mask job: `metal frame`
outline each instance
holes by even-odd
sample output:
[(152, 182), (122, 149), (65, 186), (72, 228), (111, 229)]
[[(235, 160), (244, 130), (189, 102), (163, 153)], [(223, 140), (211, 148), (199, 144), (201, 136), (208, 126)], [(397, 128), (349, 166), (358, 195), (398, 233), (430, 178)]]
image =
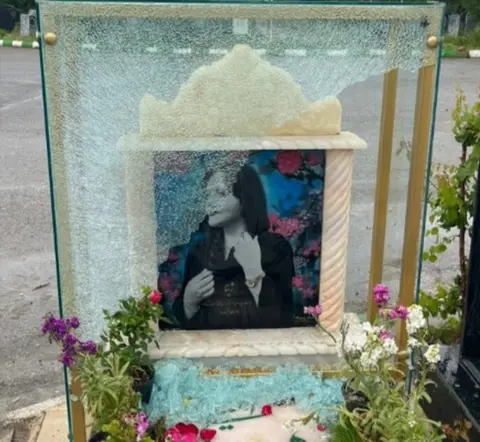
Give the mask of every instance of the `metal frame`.
[[(209, 18), (213, 16), (221, 18), (290, 19), (346, 19), (364, 21), (380, 19), (385, 20), (418, 20), (426, 19), (428, 35), (435, 35), (440, 32), (443, 16), (434, 5), (409, 7), (397, 5), (358, 5), (344, 6), (319, 4), (315, 5), (272, 5), (256, 4), (252, 5), (238, 4), (185, 4), (107, 3), (41, 2), (43, 32), (56, 31), (57, 16), (160, 18)], [(418, 80), (413, 143), (408, 193), (400, 291), (400, 302), (408, 306), (414, 302), (422, 210), (422, 202), (425, 192), (425, 174), (429, 147), (435, 80), (435, 65), (437, 61), (437, 49), (426, 46)], [(369, 290), (382, 279), (388, 197), (388, 188), (392, 150), (397, 81), (398, 75), (397, 70), (385, 74), (376, 189)], [(59, 283), (65, 300), (72, 299), (75, 274), (71, 260), (66, 177), (61, 174), (51, 172), (51, 180), (55, 187), (55, 193), (52, 197), (55, 204), (57, 255), (59, 262)], [(62, 92), (62, 85), (52, 78), (46, 94), (51, 139), (47, 140), (57, 161), (63, 161), (63, 131), (60, 98), (62, 93), (68, 94), (74, 103), (76, 90), (72, 89)], [(82, 390), (77, 382), (72, 382), (70, 410), (74, 442), (85, 442), (87, 438), (85, 430), (85, 414), (82, 405), (78, 398)], [(59, 68), (53, 48), (42, 46), (43, 59), (51, 73)], [(406, 341), (405, 329), (401, 328), (397, 336), (401, 360), (405, 357)], [(368, 308), (368, 319), (373, 320), (376, 313), (371, 301)], [(72, 53), (72, 63), (76, 59)], [(68, 37), (66, 32), (62, 38)]]

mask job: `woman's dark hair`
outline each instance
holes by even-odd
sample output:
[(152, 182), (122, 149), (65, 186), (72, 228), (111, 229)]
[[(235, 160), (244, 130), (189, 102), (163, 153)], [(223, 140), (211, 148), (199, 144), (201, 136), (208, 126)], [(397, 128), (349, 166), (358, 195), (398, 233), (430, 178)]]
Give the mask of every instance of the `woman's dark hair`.
[[(259, 176), (255, 170), (250, 166), (244, 165), (237, 174), (232, 188), (232, 192), (235, 197), (239, 199), (242, 208), (241, 215), (245, 222), (247, 230), (252, 237), (254, 237), (269, 230), (269, 224), (265, 192)], [(222, 267), (224, 262), (224, 232), (222, 228), (217, 228), (209, 227), (206, 218), (204, 222), (204, 227), (207, 233), (206, 254), (206, 268), (213, 270)], [(213, 172), (204, 178), (208, 181), (215, 172)]]
[(258, 174), (251, 166), (245, 165), (237, 174), (236, 179), (233, 185), (233, 193), (235, 197), (239, 199), (242, 209), (242, 216), (245, 221), (248, 233), (253, 237), (268, 230), (269, 228), (269, 222), (267, 212), (267, 205), (265, 193), (262, 183)]

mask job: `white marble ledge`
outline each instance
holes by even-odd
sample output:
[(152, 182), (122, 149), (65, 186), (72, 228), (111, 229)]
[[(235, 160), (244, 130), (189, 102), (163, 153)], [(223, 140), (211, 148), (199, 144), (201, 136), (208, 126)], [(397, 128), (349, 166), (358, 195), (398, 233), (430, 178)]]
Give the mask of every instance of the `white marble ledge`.
[(337, 135), (313, 136), (288, 136), (248, 138), (232, 137), (198, 138), (145, 138), (137, 134), (123, 135), (118, 142), (118, 149), (130, 153), (134, 152), (185, 151), (242, 151), (265, 150), (361, 150), (367, 147), (367, 142), (351, 132), (341, 132)]
[[(328, 335), (318, 327), (298, 327), (296, 328), (272, 329), (221, 330), (186, 331), (182, 330), (159, 332), (158, 340), (160, 349), (154, 348), (150, 349), (150, 356), (152, 360), (168, 358), (204, 358), (237, 357), (277, 356), (320, 355), (337, 355), (337, 346)], [(355, 314), (346, 314), (345, 319), (351, 327), (359, 323), (358, 318)], [(337, 331), (334, 335), (338, 343), (340, 337)]]

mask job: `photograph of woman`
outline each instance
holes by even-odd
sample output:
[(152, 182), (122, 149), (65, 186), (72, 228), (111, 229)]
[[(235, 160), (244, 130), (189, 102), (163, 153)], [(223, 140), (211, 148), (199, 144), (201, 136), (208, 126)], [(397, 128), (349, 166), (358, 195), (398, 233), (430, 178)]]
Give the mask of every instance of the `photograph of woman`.
[(191, 248), (186, 258), (182, 289), (173, 304), (173, 312), (181, 328), (192, 329), (273, 328), (292, 326), (294, 317), (292, 282), (294, 275), (293, 252), (291, 244), (280, 234), (269, 231), (270, 223), (267, 212), (266, 195), (260, 179), (255, 169), (245, 164), (237, 174), (232, 187), (223, 171), (217, 171), (206, 178), (207, 203), (206, 234), (203, 240)]
[(162, 329), (207, 329), (280, 328), (294, 326), (316, 326), (316, 321), (309, 315), (305, 315), (304, 308), (318, 304), (321, 249), (323, 194), (325, 157), (324, 151), (284, 151), (262, 150), (253, 152), (186, 153), (157, 158), (155, 177), (158, 266), (158, 288), (164, 296), (162, 303), (172, 324), (161, 324)]

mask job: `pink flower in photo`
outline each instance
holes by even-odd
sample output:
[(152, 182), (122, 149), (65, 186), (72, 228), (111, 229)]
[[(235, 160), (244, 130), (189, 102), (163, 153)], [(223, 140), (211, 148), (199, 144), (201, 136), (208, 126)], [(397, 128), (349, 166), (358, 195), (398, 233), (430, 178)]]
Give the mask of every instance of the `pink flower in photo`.
[(281, 151), (277, 153), (276, 157), (276, 161), (277, 167), (280, 173), (287, 175), (293, 175), (301, 168), (303, 161), (301, 154), (297, 151), (291, 150), (293, 151)]
[(295, 288), (299, 289), (299, 290), (303, 288), (305, 284), (305, 277), (300, 275), (299, 275), (292, 277), (292, 286)]
[(178, 255), (175, 251), (171, 250), (170, 249), (169, 254), (167, 260), (167, 261), (171, 262), (175, 262), (179, 260), (179, 256)]
[(320, 253), (320, 244), (318, 240), (315, 240), (310, 243), (307, 248), (305, 248), (302, 254), (304, 257), (308, 257), (313, 256), (318, 257)]
[(314, 298), (318, 294), (314, 288), (310, 286), (306, 286), (308, 287), (303, 287), (301, 290), (302, 298), (305, 299), (310, 299)]
[(321, 163), (321, 159), (320, 154), (316, 152), (312, 152), (307, 155), (307, 162), (309, 166), (314, 167), (320, 164)]

